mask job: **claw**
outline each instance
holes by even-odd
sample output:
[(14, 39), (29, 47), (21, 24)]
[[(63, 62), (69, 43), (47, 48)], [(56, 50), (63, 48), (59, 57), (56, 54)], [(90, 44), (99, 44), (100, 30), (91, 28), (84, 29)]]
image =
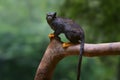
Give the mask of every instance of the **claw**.
[(66, 48), (74, 44), (71, 43), (69, 42), (66, 43), (63, 43), (62, 46), (64, 48)]
[(48, 35), (50, 39), (51, 38), (54, 38), (56, 36), (52, 33)]

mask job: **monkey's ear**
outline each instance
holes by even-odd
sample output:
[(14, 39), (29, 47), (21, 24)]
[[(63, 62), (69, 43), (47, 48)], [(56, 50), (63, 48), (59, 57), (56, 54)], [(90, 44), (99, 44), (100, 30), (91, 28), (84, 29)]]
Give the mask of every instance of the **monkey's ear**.
[(57, 13), (55, 12), (54, 12), (53, 16), (54, 14), (54, 16), (55, 18)]

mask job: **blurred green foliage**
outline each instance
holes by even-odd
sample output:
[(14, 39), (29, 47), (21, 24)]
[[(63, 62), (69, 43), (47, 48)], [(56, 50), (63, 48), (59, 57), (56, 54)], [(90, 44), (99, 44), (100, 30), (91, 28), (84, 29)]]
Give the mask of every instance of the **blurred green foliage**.
[[(33, 80), (36, 70), (45, 50), (46, 49), (49, 42), (48, 36), (47, 36), (51, 31), (51, 30), (47, 24), (45, 18), (47, 12), (57, 11), (60, 16), (71, 18), (77, 22), (84, 28), (86, 37), (86, 42), (97, 43), (104, 42), (108, 42), (119, 41), (120, 39), (120, 31), (119, 33), (120, 25), (120, 4), (119, 6), (120, 0), (59, 0), (61, 1), (53, 0), (0, 0), (0, 80)], [(88, 58), (86, 57), (83, 58), (82, 73), (82, 80), (120, 80), (120, 61), (119, 56), (105, 56), (103, 57)], [(78, 58), (77, 56), (72, 56), (64, 59), (58, 64), (54, 74), (54, 76), (53, 80), (74, 80), (77, 78), (76, 77)]]

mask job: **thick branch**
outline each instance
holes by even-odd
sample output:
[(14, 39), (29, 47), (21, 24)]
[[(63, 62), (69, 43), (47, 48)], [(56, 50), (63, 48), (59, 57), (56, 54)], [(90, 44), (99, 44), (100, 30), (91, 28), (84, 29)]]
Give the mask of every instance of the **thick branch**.
[[(80, 47), (79, 43), (78, 45), (73, 45), (69, 47), (64, 49), (63, 47), (62, 49), (62, 42), (59, 41), (55, 39), (52, 39), (46, 50), (38, 68), (36, 73), (35, 78), (34, 80), (51, 80), (53, 72), (55, 68), (57, 63), (63, 58), (70, 55), (78, 55), (79, 53)], [(110, 43), (94, 44), (85, 44), (84, 55), (84, 56), (91, 57), (98, 56), (113, 55), (120, 55), (120, 42), (116, 42), (114, 43)]]
[[(115, 42), (111, 43), (107, 43), (93, 44), (87, 44), (86, 42), (84, 49), (84, 56), (89, 57), (100, 56), (113, 55), (120, 55), (120, 42)], [(78, 49), (80, 49), (80, 45), (73, 45), (75, 46), (71, 46), (64, 51), (66, 52), (65, 55), (76, 55), (74, 54), (78, 55), (80, 50)]]

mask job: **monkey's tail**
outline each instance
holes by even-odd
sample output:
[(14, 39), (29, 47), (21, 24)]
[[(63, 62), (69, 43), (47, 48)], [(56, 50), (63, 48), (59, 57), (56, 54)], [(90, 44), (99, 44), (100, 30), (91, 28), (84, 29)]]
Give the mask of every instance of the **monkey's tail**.
[(83, 35), (80, 46), (80, 50), (79, 59), (78, 65), (78, 69), (77, 72), (78, 70), (77, 75), (77, 80), (80, 80), (80, 77), (81, 73), (80, 75), (81, 71), (81, 67), (82, 61), (82, 56), (84, 52), (84, 43), (85, 39), (84, 41), (84, 35)]

